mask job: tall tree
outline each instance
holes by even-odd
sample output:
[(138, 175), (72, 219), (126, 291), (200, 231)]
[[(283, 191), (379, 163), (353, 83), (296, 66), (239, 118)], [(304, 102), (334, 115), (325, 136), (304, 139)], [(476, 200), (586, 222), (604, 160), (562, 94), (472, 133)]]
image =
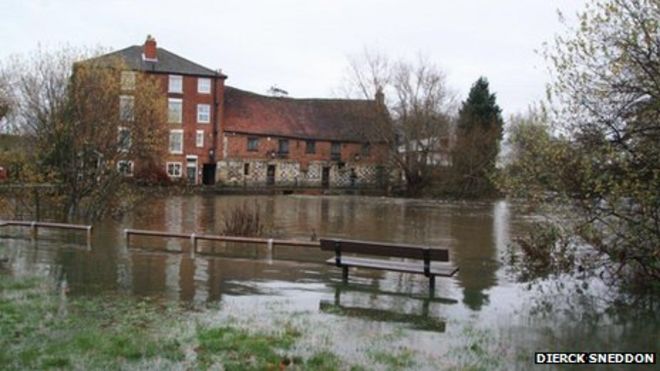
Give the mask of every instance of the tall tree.
[(629, 284), (635, 283), (647, 287), (660, 287), (660, 100), (660, 3), (656, 0), (593, 0), (579, 15), (580, 26), (557, 38), (546, 50), (553, 81), (550, 87), (552, 109), (551, 124), (555, 132), (563, 135), (548, 141), (546, 134), (518, 136), (524, 147), (532, 148), (528, 143), (549, 143), (514, 160), (508, 172), (507, 190), (514, 195), (533, 199), (528, 193), (530, 188), (543, 195), (540, 199), (571, 206), (569, 215), (562, 213), (566, 208), (550, 210), (560, 219), (550, 219), (550, 227), (574, 239), (558, 254), (554, 244), (530, 249), (532, 260), (550, 262), (567, 255), (584, 270)]
[(457, 140), (453, 152), (453, 167), (456, 191), (464, 196), (479, 196), (491, 194), (495, 188), (491, 181), (499, 150), (499, 143), (502, 137), (503, 125), (500, 108), (496, 102), (496, 94), (490, 92), (488, 80), (484, 77), (480, 77), (471, 87), (467, 100), (463, 102), (459, 113), (457, 127)]
[(404, 61), (394, 62), (384, 55), (366, 50), (362, 54), (351, 59), (346, 83), (344, 87), (348, 96), (355, 98), (376, 99), (383, 108), (387, 107), (389, 114), (379, 116), (383, 119), (373, 123), (377, 130), (370, 131), (371, 141), (387, 144), (392, 168), (400, 172), (405, 182), (407, 194), (416, 196), (431, 182), (433, 171), (438, 165), (434, 159), (440, 151), (445, 151), (451, 130), (452, 116), (454, 109), (454, 94), (448, 86), (444, 72), (422, 57), (415, 62)]
[(165, 149), (166, 103), (157, 80), (139, 73), (126, 75), (122, 60), (101, 63), (89, 58), (90, 53), (73, 50), (63, 50), (51, 52), (41, 50), (27, 58), (16, 58), (5, 67), (5, 74), (15, 77), (16, 120), (20, 123), (23, 135), (29, 139), (33, 146), (24, 165), (20, 181), (52, 185), (64, 219), (98, 219), (113, 210), (124, 207), (132, 195), (131, 188), (126, 186), (125, 175), (133, 172), (133, 164), (143, 166), (157, 160)]
[(496, 101), (496, 94), (490, 92), (488, 80), (484, 77), (480, 77), (471, 87), (467, 100), (462, 103), (459, 113), (458, 128), (464, 131), (469, 131), (476, 127), (481, 127), (487, 129), (491, 127), (497, 127), (501, 132), (503, 125), (503, 121), (501, 115), (501, 110)]

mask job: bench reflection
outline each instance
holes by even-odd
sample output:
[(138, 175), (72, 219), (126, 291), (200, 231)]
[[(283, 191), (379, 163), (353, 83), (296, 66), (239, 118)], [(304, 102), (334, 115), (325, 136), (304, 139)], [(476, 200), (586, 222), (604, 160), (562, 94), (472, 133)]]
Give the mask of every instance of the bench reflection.
[(406, 300), (416, 300), (422, 302), (421, 309), (421, 313), (412, 313), (396, 311), (382, 308), (368, 307), (362, 307), (343, 304), (341, 301), (341, 296), (342, 292), (359, 292), (363, 293), (376, 294), (372, 288), (363, 288), (339, 284), (334, 286), (335, 290), (334, 301), (326, 300), (321, 300), (319, 304), (319, 310), (325, 313), (371, 320), (377, 321), (402, 323), (413, 329), (441, 332), (445, 332), (446, 326), (446, 321), (431, 315), (429, 309), (431, 303), (453, 304), (458, 302), (452, 299), (428, 297), (420, 298), (415, 298), (405, 294), (395, 293), (377, 292), (377, 295), (394, 296), (405, 296)]

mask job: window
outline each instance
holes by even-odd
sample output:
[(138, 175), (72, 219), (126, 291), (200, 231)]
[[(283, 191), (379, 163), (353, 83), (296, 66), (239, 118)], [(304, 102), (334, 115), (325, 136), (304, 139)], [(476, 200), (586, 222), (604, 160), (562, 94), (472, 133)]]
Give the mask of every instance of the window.
[(202, 130), (197, 130), (196, 133), (196, 147), (203, 147), (204, 145), (204, 131)]
[(183, 152), (183, 130), (171, 130), (170, 133), (170, 138), (169, 147), (170, 153), (177, 154), (182, 154)]
[(168, 176), (173, 177), (181, 177), (182, 173), (182, 163), (178, 162), (169, 162), (166, 164), (167, 172)]
[(197, 107), (197, 122), (200, 123), (209, 123), (210, 121), (210, 105), (206, 104), (198, 104)]
[(361, 154), (364, 156), (369, 156), (370, 152), (370, 143), (363, 143), (362, 146), (361, 150)]
[(134, 121), (134, 97), (127, 95), (122, 95), (119, 102), (120, 110), (120, 120), (125, 121)]
[(182, 100), (178, 99), (170, 98), (168, 101), (168, 123), (182, 123)]
[(331, 160), (340, 160), (341, 158), (341, 143), (337, 142), (332, 142), (331, 145)]
[(136, 77), (136, 76), (135, 72), (131, 71), (122, 71), (121, 74), (121, 88), (122, 90), (131, 91), (135, 89)]
[(249, 175), (249, 167), (250, 169), (249, 163), (245, 163), (244, 166), (244, 175)]
[(169, 75), (169, 79), (168, 90), (169, 93), (182, 93), (183, 91), (182, 92), (183, 77), (179, 75)]
[(133, 161), (121, 160), (117, 162), (117, 169), (120, 174), (124, 176), (133, 176)]
[(258, 138), (254, 137), (248, 137), (247, 140), (247, 150), (250, 151), (258, 151)]
[(315, 141), (313, 140), (307, 140), (306, 143), (306, 153), (309, 154), (313, 154), (316, 152), (315, 147)]
[(198, 78), (198, 93), (209, 94), (211, 91), (211, 80), (208, 78)]
[(123, 127), (119, 127), (118, 129), (118, 133), (117, 146), (118, 150), (123, 152), (127, 152), (130, 150), (131, 142), (131, 136), (130, 129)]
[(280, 139), (278, 142), (278, 153), (283, 154), (288, 154), (289, 152), (289, 141), (286, 139)]

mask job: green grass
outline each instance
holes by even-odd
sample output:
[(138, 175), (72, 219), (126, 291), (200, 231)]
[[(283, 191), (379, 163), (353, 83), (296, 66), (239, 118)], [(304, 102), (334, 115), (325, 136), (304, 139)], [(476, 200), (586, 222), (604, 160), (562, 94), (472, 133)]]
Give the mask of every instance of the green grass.
[(0, 276), (0, 363), (4, 369), (86, 368), (115, 368), (119, 365), (145, 359), (176, 361), (183, 360), (183, 353), (176, 341), (167, 337), (164, 329), (174, 325), (176, 310), (129, 298), (88, 298), (84, 297), (71, 299), (58, 295), (52, 287), (37, 279), (18, 279)]
[(286, 357), (282, 352), (289, 349), (295, 341), (295, 337), (285, 332), (281, 334), (266, 334), (260, 333), (252, 334), (245, 330), (231, 327), (219, 327), (207, 329), (197, 329), (197, 336), (199, 345), (197, 349), (198, 359), (204, 367), (216, 364), (222, 364), (226, 370), (253, 370), (274, 369)]
[[(337, 370), (341, 369), (342, 363), (339, 357), (333, 353), (327, 351), (323, 351), (315, 354), (310, 358), (308, 360), (306, 364), (307, 368), (310, 369), (322, 371), (326, 371)], [(351, 370), (358, 370), (354, 366)]]
[(372, 351), (368, 352), (369, 357), (376, 362), (384, 366), (389, 370), (397, 370), (407, 368), (411, 368), (415, 365), (414, 356), (414, 352), (408, 349), (402, 349), (398, 351), (387, 352), (383, 351)]
[(256, 332), (222, 323), (210, 326), (200, 323), (181, 307), (146, 298), (140, 299), (119, 295), (104, 295), (92, 297), (68, 297), (42, 279), (28, 278), (18, 279), (0, 275), (0, 368), (4, 370), (45, 369), (76, 369), (177, 368), (241, 370), (278, 370), (281, 363), (292, 365), (290, 369), (321, 370), (359, 369), (349, 367), (336, 355), (327, 351), (317, 352), (306, 359), (294, 353), (295, 345), (304, 334), (288, 322), (278, 325), (279, 330), (268, 332)]

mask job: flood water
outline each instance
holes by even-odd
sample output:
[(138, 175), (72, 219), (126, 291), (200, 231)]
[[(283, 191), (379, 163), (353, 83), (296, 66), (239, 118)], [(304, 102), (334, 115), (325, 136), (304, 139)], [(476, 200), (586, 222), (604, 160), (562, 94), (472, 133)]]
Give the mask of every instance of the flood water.
[[(94, 226), (92, 249), (86, 249), (83, 236), (76, 233), (43, 231), (37, 241), (28, 240), (28, 230), (3, 228), (0, 232), (0, 255), (9, 257), (12, 274), (41, 274), (67, 282), (71, 295), (92, 295), (111, 290), (139, 296), (152, 296), (199, 305), (213, 304), (210, 316), (266, 326), (275, 312), (300, 316), (305, 326), (321, 330), (328, 347), (346, 358), (360, 360), (359, 350), (365, 342), (378, 345), (384, 335), (399, 331), (400, 336), (387, 344), (412, 347), (426, 359), (417, 366), (432, 369), (438, 364), (461, 365), (460, 353), (476, 344), (489, 353), (499, 355), (505, 364), (515, 362), (518, 368), (532, 368), (534, 351), (660, 351), (660, 322), (656, 302), (649, 299), (617, 311), (607, 306), (610, 289), (598, 280), (586, 286), (561, 278), (537, 284), (518, 283), (505, 264), (509, 242), (529, 229), (535, 217), (522, 206), (503, 201), (487, 202), (448, 202), (348, 196), (191, 196), (158, 197), (118, 221), (109, 219)], [(246, 203), (259, 206), (269, 237), (309, 240), (311, 235), (426, 245), (447, 248), (459, 271), (453, 278), (437, 278), (434, 298), (428, 297), (428, 281), (424, 276), (372, 270), (352, 270), (348, 286), (341, 283), (341, 270), (323, 263), (332, 256), (315, 248), (275, 247), (271, 253), (265, 246), (199, 242), (201, 249), (215, 254), (191, 257), (186, 240), (132, 237), (130, 249), (126, 245), (122, 229), (129, 228), (220, 234), (227, 211)]]

